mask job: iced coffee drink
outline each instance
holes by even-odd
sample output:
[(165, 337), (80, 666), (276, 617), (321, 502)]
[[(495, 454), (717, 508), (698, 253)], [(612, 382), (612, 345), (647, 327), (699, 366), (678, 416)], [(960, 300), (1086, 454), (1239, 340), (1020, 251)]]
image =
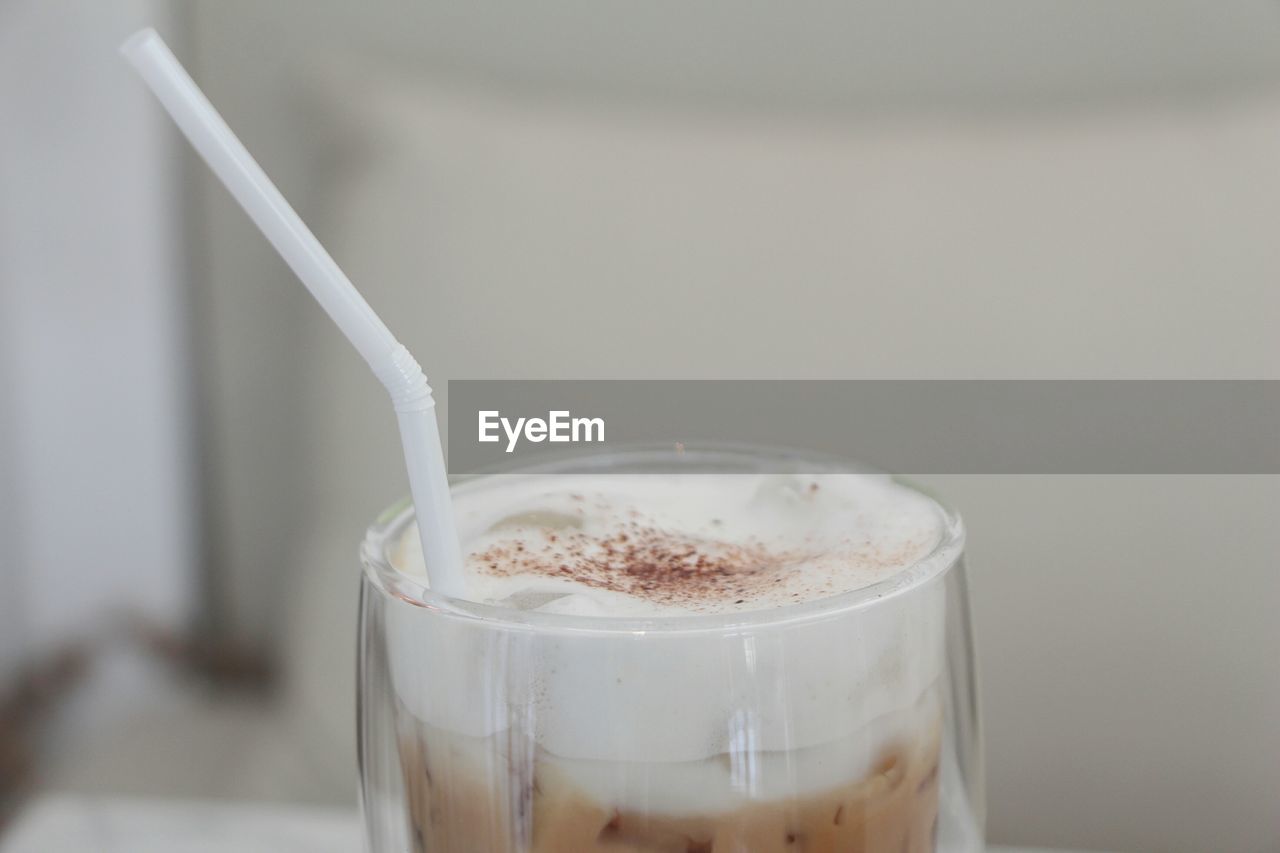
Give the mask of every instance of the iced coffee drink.
[(962, 547), (958, 520), (930, 498), (887, 477), (840, 470), (781, 471), (739, 462), (737, 469), (663, 472), (558, 472), (484, 478), (456, 490), (456, 508), (467, 564), (470, 605), (433, 600), (427, 587), (416, 532), (405, 517), (373, 536), (386, 561), (382, 589), (366, 590), (362, 691), (383, 694), (372, 719), (362, 720), (365, 808), (389, 824), (383, 839), (370, 836), (372, 850), (406, 849), (425, 853), (643, 851), (911, 853), (939, 849), (940, 788), (955, 759), (944, 747), (947, 712), (945, 575)]

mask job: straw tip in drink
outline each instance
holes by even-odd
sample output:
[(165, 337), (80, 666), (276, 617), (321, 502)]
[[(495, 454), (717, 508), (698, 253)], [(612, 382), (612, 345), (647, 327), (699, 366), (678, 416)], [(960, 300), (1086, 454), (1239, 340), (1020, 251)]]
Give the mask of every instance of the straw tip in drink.
[(160, 41), (160, 36), (153, 27), (147, 27), (140, 30), (129, 37), (121, 44), (119, 49), (120, 53), (127, 57), (131, 57), (153, 40)]

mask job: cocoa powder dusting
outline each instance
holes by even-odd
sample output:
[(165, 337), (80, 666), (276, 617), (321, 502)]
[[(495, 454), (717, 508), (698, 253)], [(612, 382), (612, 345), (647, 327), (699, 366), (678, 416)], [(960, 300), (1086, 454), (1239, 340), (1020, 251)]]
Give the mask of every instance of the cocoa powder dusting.
[(698, 609), (701, 604), (730, 600), (739, 603), (781, 580), (781, 575), (798, 568), (803, 556), (769, 549), (758, 543), (739, 544), (703, 539), (632, 521), (618, 532), (605, 537), (559, 532), (550, 551), (529, 549), (520, 539), (494, 546), (474, 556), (478, 562), (496, 577), (523, 574), (570, 577), (586, 586), (645, 598), (660, 604)]

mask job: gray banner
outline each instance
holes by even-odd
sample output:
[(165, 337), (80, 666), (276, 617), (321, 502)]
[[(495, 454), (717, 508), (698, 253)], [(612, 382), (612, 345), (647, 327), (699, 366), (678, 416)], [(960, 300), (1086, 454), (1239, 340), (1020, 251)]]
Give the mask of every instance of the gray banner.
[(502, 463), (531, 462), (552, 455), (599, 452), (622, 444), (732, 442), (773, 445), (838, 454), (887, 471), (910, 474), (1280, 474), (1280, 381), (865, 381), (777, 380), (747, 381), (691, 380), (455, 380), (449, 383), (449, 472), (460, 475)]

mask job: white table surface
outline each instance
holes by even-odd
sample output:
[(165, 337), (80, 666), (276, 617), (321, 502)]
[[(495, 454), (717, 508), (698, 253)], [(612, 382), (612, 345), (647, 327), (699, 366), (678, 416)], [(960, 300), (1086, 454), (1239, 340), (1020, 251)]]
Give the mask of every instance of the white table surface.
[[(356, 853), (362, 850), (357, 814), (351, 812), (278, 805), (206, 801), (157, 800), (51, 795), (33, 801), (20, 813), (15, 825), (0, 841), (0, 853), (241, 853)], [(990, 848), (993, 853), (1051, 853), (1023, 848)]]

